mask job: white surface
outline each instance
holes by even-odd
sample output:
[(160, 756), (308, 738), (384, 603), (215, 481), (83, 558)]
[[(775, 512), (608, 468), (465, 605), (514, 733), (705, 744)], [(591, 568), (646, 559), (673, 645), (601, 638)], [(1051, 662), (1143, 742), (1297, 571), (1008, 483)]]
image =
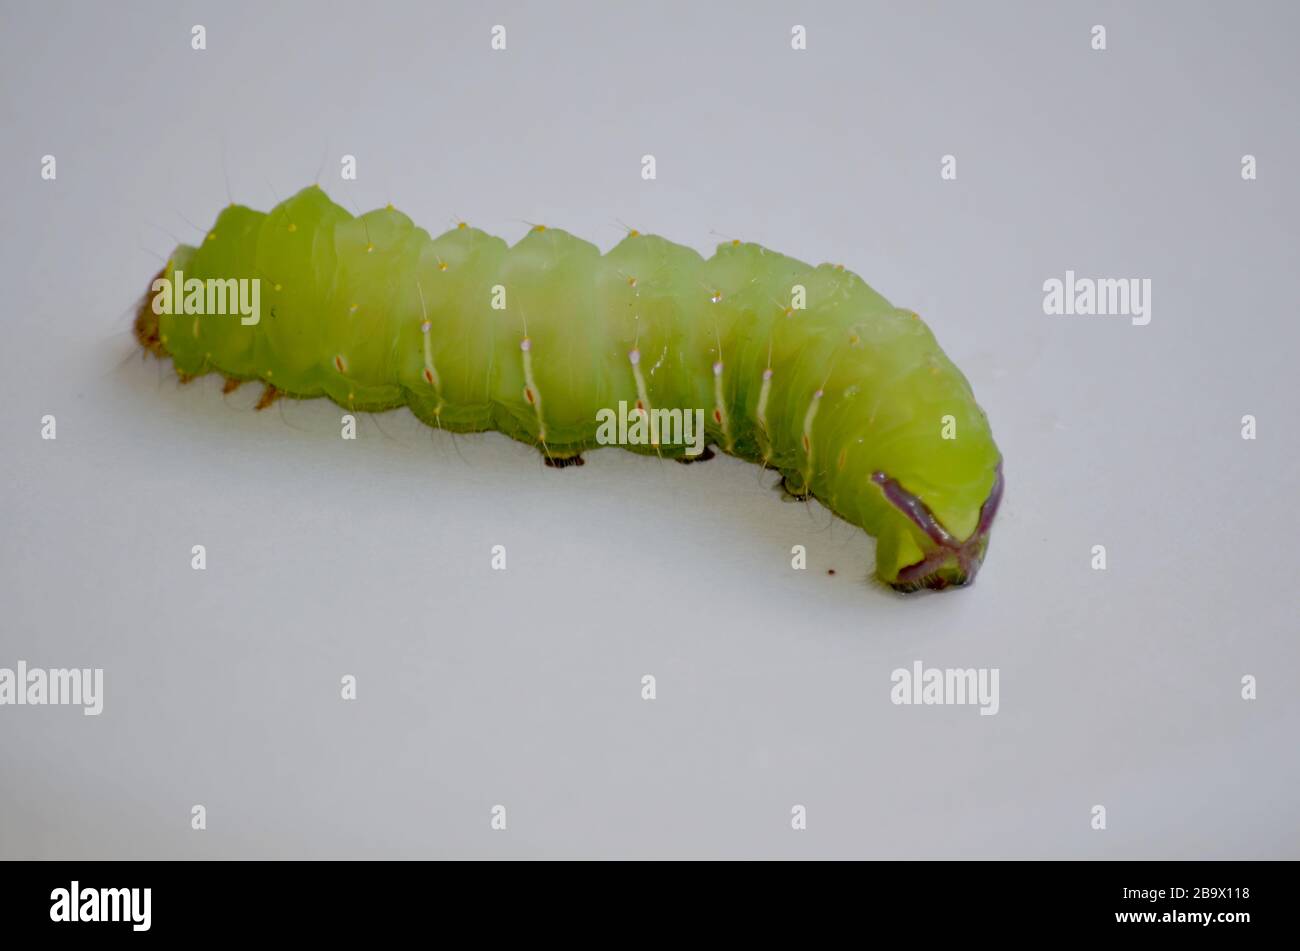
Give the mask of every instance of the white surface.
[[(5, 3), (0, 41), (5, 302), (0, 663), (105, 668), (105, 710), (97, 719), (70, 708), (0, 707), (0, 857), (425, 856), (1298, 857), (1295, 419), (1297, 183), (1295, 8), (1284, 4), (1009, 5), (516, 5), (184, 6), (153, 4), (67, 7)], [(729, 458), (685, 467), (603, 449), (582, 469), (546, 470), (530, 449), (496, 435), (450, 440), (402, 413), (364, 420), (356, 443), (338, 439), (338, 409), (322, 401), (254, 414), (251, 387), (223, 400), (213, 378), (181, 388), (156, 362), (131, 359), (130, 310), (176, 239), (193, 240), (227, 200), (222, 154), (234, 197), (263, 209), (315, 178), (356, 211), (391, 201), (435, 234), (458, 216), (514, 241), (538, 220), (612, 247), (626, 223), (708, 251), (721, 233), (854, 269), (895, 303), (919, 309), (973, 385), (1005, 455), (1008, 492), (978, 584), (965, 590), (902, 599), (867, 582), (873, 542), (820, 507), (781, 503), (770, 476)], [(1152, 323), (1043, 316), (1042, 282), (1065, 272), (1153, 279)], [(890, 672), (920, 659), (928, 666), (1000, 668), (1000, 712), (890, 704)], [(359, 182), (338, 182), (339, 155), (358, 156)], [(1258, 155), (1259, 181), (1240, 180), (1240, 155)], [(1091, 52), (1088, 28), (1105, 23), (1110, 49)], [(809, 50), (789, 50), (791, 24), (808, 26)], [(488, 49), (492, 24), (507, 25), (508, 51)], [(490, 831), (490, 808), (508, 806), (509, 831)], [(208, 50), (189, 50), (192, 23), (207, 25)], [(359, 678), (359, 700), (339, 700), (342, 675)], [(57, 415), (58, 441), (39, 439), (42, 414)], [(44, 153), (58, 156), (58, 181), (39, 180)], [(938, 178), (944, 153), (958, 156), (958, 181)], [(793, 544), (808, 546), (808, 571), (790, 570)], [(642, 154), (657, 156), (658, 181), (640, 180)], [(808, 807), (808, 831), (789, 829), (793, 804)], [(192, 804), (208, 807), (208, 830), (190, 830)], [(1259, 677), (1259, 700), (1239, 698), (1244, 674)], [(208, 570), (190, 570), (191, 545), (207, 546)], [(507, 546), (508, 571), (489, 570), (494, 544)], [(1090, 569), (1092, 545), (1107, 546), (1109, 570)], [(1256, 442), (1238, 434), (1245, 413), (1260, 419)], [(658, 700), (639, 699), (645, 673), (658, 677)], [(1092, 805), (1107, 806), (1107, 831), (1089, 828)]]

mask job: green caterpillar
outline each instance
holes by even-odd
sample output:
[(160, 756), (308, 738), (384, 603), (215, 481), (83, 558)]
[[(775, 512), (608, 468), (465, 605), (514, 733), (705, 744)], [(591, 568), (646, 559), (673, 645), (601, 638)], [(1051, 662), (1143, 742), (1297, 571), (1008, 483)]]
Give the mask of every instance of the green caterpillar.
[[(254, 378), (267, 384), (259, 408), (280, 394), (303, 398), (325, 396), (351, 411), (381, 411), (405, 405), (425, 423), (456, 432), (495, 430), (539, 447), (551, 465), (580, 464), (582, 451), (609, 439), (612, 408), (630, 405), (633, 435), (669, 408), (702, 418), (706, 440), (726, 452), (780, 471), (793, 495), (810, 495), (877, 538), (877, 576), (900, 591), (969, 583), (982, 562), (1003, 486), (1000, 454), (966, 378), (947, 358), (918, 314), (895, 308), (843, 266), (811, 266), (749, 243), (724, 243), (711, 259), (661, 238), (632, 232), (607, 254), (563, 231), (538, 226), (514, 246), (464, 224), (434, 239), (391, 206), (355, 217), (312, 185), (265, 214), (232, 203), (198, 247), (178, 246), (142, 303), (134, 330), (144, 348), (173, 360), (182, 380), (215, 370), (227, 377), (227, 389)], [(694, 449), (668, 431), (627, 447), (688, 461)]]

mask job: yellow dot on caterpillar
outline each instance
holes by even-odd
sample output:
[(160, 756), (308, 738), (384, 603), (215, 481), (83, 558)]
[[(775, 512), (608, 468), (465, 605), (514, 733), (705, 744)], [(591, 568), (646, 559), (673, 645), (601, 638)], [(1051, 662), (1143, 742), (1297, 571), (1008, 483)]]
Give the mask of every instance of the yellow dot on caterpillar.
[(209, 241), (215, 240), (216, 236), (216, 232), (209, 232), (206, 236), (206, 240)]
[(350, 305), (349, 312), (351, 313), (355, 313), (359, 310), (359, 306), (356, 302)]
[(282, 291), (282, 285), (279, 283), (274, 283), (273, 289), (277, 292)]
[(722, 297), (722, 293), (716, 289), (712, 294), (710, 299), (712, 303), (717, 303), (721, 301)]
[(445, 271), (448, 269), (448, 265), (444, 262), (439, 262), (439, 271)]
[(336, 355), (334, 359), (334, 364), (337, 370), (341, 373), (345, 373), (347, 370), (347, 365), (343, 355)]
[(458, 230), (462, 230), (468, 227), (467, 223), (462, 221), (458, 223)]
[(792, 307), (786, 307), (784, 311), (784, 316), (788, 317), (792, 316), (794, 312)]
[(372, 243), (368, 243), (366, 249), (367, 253), (372, 253), (376, 247)]
[(168, 342), (168, 336), (165, 334), (160, 334), (160, 341), (164, 344)]
[(731, 243), (733, 247), (738, 247), (741, 243), (742, 242), (738, 239), (733, 239)]
[(532, 346), (530, 338), (525, 337), (521, 340), (520, 347), (521, 351), (525, 352), (529, 352)]
[(627, 280), (630, 287), (636, 287), (637, 283), (637, 279), (635, 277), (631, 277)]
[(852, 346), (855, 346), (859, 344), (860, 340), (859, 336), (857, 334), (853, 334), (849, 336), (849, 341)]
[(394, 206), (391, 202), (386, 204), (386, 210), (390, 211), (394, 211)]
[(537, 232), (541, 232), (547, 229), (544, 224), (538, 224), (532, 227), (532, 231)]
[(291, 233), (297, 232), (297, 227), (296, 223), (291, 222), (288, 226), (287, 230)]
[(635, 237), (640, 236), (640, 232), (635, 229), (630, 229), (628, 237)]

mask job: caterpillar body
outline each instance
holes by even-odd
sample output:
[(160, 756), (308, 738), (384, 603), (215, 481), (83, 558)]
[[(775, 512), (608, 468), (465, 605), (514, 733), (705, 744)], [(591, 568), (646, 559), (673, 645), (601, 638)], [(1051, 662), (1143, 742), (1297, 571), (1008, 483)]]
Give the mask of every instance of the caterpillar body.
[[(514, 246), (466, 224), (434, 238), (391, 206), (355, 217), (312, 185), (265, 213), (232, 203), (198, 246), (178, 246), (142, 301), (134, 329), (140, 344), (158, 356), (170, 356), (181, 379), (218, 371), (231, 388), (248, 379), (266, 384), (260, 407), (279, 395), (328, 398), (351, 411), (380, 411), (405, 405), (425, 423), (456, 432), (495, 430), (538, 447), (551, 465), (580, 464), (581, 452), (601, 443), (602, 411), (626, 404), (635, 424), (659, 410), (701, 411), (707, 442), (728, 453), (780, 471), (790, 492), (814, 497), (877, 539), (876, 576), (900, 591), (946, 587), (971, 582), (984, 557), (1003, 487), (1001, 457), (969, 384), (916, 313), (896, 308), (843, 266), (811, 266), (751, 243), (726, 242), (707, 260), (692, 249), (634, 231), (607, 253), (559, 229), (537, 226)], [(247, 280), (259, 288), (262, 313), (237, 319), (203, 311), (202, 295), (188, 292), (196, 281), (225, 290)], [(662, 435), (625, 448), (688, 460), (692, 448)]]

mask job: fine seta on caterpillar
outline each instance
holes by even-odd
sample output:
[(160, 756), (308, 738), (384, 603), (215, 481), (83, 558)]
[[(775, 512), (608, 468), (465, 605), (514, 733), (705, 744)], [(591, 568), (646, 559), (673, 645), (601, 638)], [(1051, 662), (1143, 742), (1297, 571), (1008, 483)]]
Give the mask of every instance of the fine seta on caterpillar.
[(266, 385), (258, 409), (280, 396), (328, 398), (350, 410), (375, 412), (406, 405), (424, 423), (454, 432), (498, 431), (539, 448), (549, 466), (581, 465), (583, 451), (605, 443), (686, 461), (712, 456), (707, 446), (779, 471), (792, 495), (812, 496), (877, 539), (876, 574), (900, 592), (968, 584), (982, 563), (1003, 489), (1001, 455), (969, 384), (916, 313), (893, 306), (843, 265), (811, 266), (751, 243), (727, 241), (707, 260), (690, 248), (634, 231), (607, 253), (561, 230), (538, 225), (514, 246), (464, 223), (435, 238), (390, 206), (355, 217), (311, 185), (266, 213), (231, 203), (197, 246), (178, 245), (142, 300), (134, 328), (145, 350), (172, 359), (182, 380), (213, 371), (225, 376), (227, 392), (249, 379)]

